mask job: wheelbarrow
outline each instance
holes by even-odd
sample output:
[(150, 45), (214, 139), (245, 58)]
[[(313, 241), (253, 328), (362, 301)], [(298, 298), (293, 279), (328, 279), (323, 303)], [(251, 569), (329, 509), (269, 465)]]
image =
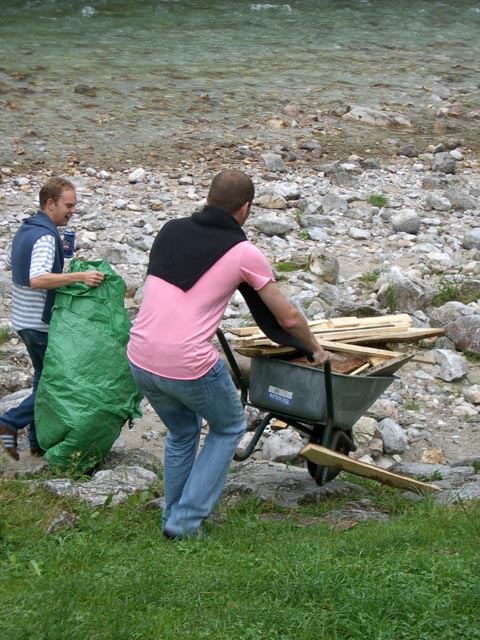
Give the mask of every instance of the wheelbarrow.
[[(309, 437), (309, 442), (346, 455), (356, 450), (352, 433), (353, 426), (357, 421), (389, 386), (396, 379), (392, 376), (358, 376), (333, 373), (329, 361), (325, 363), (323, 370), (273, 357), (252, 357), (248, 385), (222, 329), (217, 329), (217, 336), (239, 390), (243, 406), (251, 406), (265, 413), (255, 430), (252, 439), (244, 451), (235, 454), (234, 459), (238, 461), (246, 460), (254, 451), (267, 425), (276, 418)], [(341, 472), (333, 467), (323, 466), (307, 460), (307, 471), (319, 486), (334, 479)]]

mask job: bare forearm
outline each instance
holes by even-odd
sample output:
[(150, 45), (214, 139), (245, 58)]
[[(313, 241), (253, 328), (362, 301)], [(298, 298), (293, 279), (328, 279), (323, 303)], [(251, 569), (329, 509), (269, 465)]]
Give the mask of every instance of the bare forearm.
[(290, 304), (280, 291), (275, 283), (270, 282), (259, 291), (259, 295), (275, 317), (282, 328), (289, 333), (306, 347), (313, 352), (313, 359), (316, 364), (323, 364), (327, 359), (327, 355), (312, 333), (304, 316), (297, 308)]
[(315, 337), (311, 331), (305, 318), (296, 308), (289, 321), (283, 324), (283, 328), (306, 347), (313, 352), (323, 349), (317, 341)]
[(101, 272), (95, 271), (86, 271), (82, 272), (62, 273), (61, 274), (51, 273), (41, 275), (31, 279), (30, 284), (31, 288), (48, 289), (54, 289), (78, 282), (83, 282), (89, 286), (96, 287), (103, 281), (104, 276)]

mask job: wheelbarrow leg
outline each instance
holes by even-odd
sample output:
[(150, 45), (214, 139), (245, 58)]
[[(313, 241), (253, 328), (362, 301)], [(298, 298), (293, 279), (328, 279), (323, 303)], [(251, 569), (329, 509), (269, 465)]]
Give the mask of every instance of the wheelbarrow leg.
[(265, 429), (268, 424), (273, 417), (269, 412), (262, 420), (259, 425), (255, 429), (253, 437), (248, 445), (242, 453), (235, 453), (234, 460), (239, 461), (243, 461), (247, 459), (253, 452)]
[[(325, 380), (325, 389), (327, 412), (327, 417), (325, 427), (322, 434), (313, 435), (310, 442), (347, 455), (352, 450), (356, 448), (353, 442), (351, 430), (346, 432), (340, 429), (334, 429), (334, 409), (332, 383), (331, 364), (327, 361), (324, 368)], [(320, 486), (332, 480), (339, 474), (339, 470), (331, 467), (318, 465), (310, 461), (307, 461), (307, 468), (310, 474)]]

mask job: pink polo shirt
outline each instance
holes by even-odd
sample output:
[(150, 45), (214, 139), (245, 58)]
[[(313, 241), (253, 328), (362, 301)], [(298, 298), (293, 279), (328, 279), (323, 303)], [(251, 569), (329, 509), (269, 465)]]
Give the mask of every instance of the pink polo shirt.
[(131, 330), (127, 351), (129, 359), (136, 365), (155, 374), (169, 378), (187, 380), (199, 378), (208, 372), (218, 360), (218, 353), (212, 343), (212, 339), (219, 324), (229, 301), (239, 284), (246, 281), (254, 290), (259, 290), (274, 279), (270, 265), (261, 251), (247, 240), (236, 245), (225, 254), (186, 292), (155, 276), (147, 276), (141, 308)]

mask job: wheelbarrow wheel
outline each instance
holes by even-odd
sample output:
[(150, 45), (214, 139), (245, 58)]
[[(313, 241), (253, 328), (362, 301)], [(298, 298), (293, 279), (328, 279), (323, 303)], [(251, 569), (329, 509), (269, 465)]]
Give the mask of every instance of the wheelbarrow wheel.
[[(319, 465), (307, 459), (307, 469), (310, 475), (315, 481), (317, 485), (321, 486), (328, 482), (329, 482), (336, 478), (340, 472), (340, 470), (333, 467), (326, 467), (322, 465)], [(338, 453), (348, 456), (351, 450), (347, 443), (343, 440), (339, 440), (334, 450)], [(345, 434), (351, 441), (352, 437), (352, 432), (350, 431)], [(310, 442), (314, 444), (321, 444), (311, 439)]]

